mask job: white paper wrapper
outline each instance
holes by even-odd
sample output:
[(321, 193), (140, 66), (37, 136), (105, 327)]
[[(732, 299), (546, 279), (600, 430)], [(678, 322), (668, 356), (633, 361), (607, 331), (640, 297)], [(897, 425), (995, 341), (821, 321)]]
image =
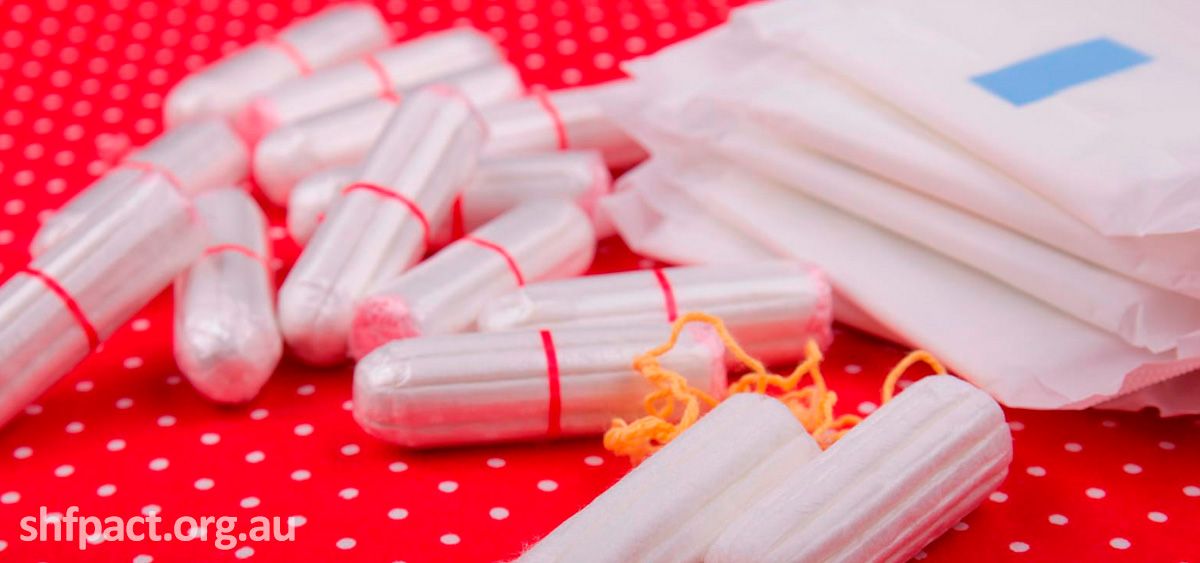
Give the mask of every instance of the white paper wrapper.
[(245, 191), (235, 188), (223, 188), (196, 197), (195, 206), (207, 229), (208, 245), (202, 256), (175, 282), (175, 311), (174, 354), (181, 371), (203, 395), (216, 402), (237, 403), (252, 399), (274, 371), (282, 353), (282, 341), (275, 317), (273, 277), (269, 266), (270, 252), (266, 219), (256, 202)]
[[(544, 154), (483, 159), (471, 180), (455, 200), (450, 221), (436, 230), (435, 245), (443, 245), (476, 228), (521, 203), (538, 199), (557, 198), (572, 200), (591, 216), (599, 239), (612, 233), (608, 222), (600, 219), (596, 213), (598, 200), (611, 190), (611, 176), (600, 155), (594, 151), (564, 151)], [(289, 233), (301, 245), (306, 244), (328, 208), (357, 172), (355, 166), (339, 166), (316, 172), (296, 184), (289, 197), (287, 218)]]
[(356, 60), (323, 69), (289, 80), (254, 98), (237, 117), (237, 128), (248, 138), (257, 139), (280, 126), (373, 97), (389, 98), (399, 96), (404, 91), (445, 76), (482, 66), (504, 63), (504, 59), (498, 48), (486, 34), (469, 27), (431, 34), (368, 54)]
[(0, 289), (0, 425), (4, 424), (90, 353), (94, 348), (160, 292), (198, 255), (203, 243), (203, 230), (189, 204), (167, 181), (158, 176), (148, 176), (130, 186), (126, 196), (108, 201), (91, 213), (75, 235), (51, 247), (28, 266), (38, 276), (28, 272), (15, 273)]
[[(257, 182), (271, 201), (279, 205), (286, 205), (291, 188), (302, 178), (329, 167), (356, 164), (362, 161), (382, 132), (389, 118), (404, 101), (393, 98), (372, 98), (281, 127), (262, 139), (255, 149), (253, 171)], [(444, 77), (436, 81), (456, 88), (477, 106), (481, 107), (518, 96), (524, 91), (524, 86), (515, 68), (507, 64), (493, 64)]]
[(999, 406), (983, 392), (951, 376), (932, 376), (917, 382), (867, 418), (827, 450), (809, 462), (784, 473), (765, 496), (751, 505), (723, 532), (702, 559), (712, 563), (823, 561), (861, 561), (904, 562), (967, 515), (1004, 481), (1012, 456), (1012, 439)]
[[(368, 433), (390, 442), (415, 448), (514, 441), (601, 434), (615, 417), (632, 418), (643, 415), (643, 397), (654, 389), (630, 366), (633, 358), (663, 343), (670, 333), (658, 327), (625, 327), (618, 329), (579, 328), (544, 332), (532, 330), (497, 333), (472, 333), (393, 341), (365, 357), (356, 367), (354, 382), (354, 417)], [(663, 358), (662, 365), (685, 376), (691, 385), (720, 395), (726, 384), (721, 344), (712, 331), (699, 327), (683, 333), (677, 346)]]
[(522, 204), (446, 247), (432, 257), (397, 277), (383, 281), (357, 304), (349, 342), (350, 354), (357, 359), (392, 340), (466, 331), (474, 327), (479, 312), (489, 300), (528, 283), (580, 275), (588, 268), (594, 255), (595, 235), (586, 215), (573, 203), (565, 200), (544, 200)]
[(169, 127), (204, 117), (232, 117), (254, 97), (287, 80), (321, 68), (346, 61), (383, 47), (390, 41), (390, 31), (377, 10), (365, 4), (346, 4), (328, 8), (311, 17), (293, 23), (271, 38), (258, 41), (187, 77), (172, 88), (165, 101), (164, 114)]
[(822, 452), (785, 406), (771, 397), (754, 394), (737, 394), (728, 399), (632, 471), (517, 559), (524, 563), (587, 561), (592, 562), (698, 562), (723, 530), (758, 499)]
[(159, 176), (170, 182), (187, 198), (207, 190), (240, 182), (246, 177), (249, 157), (246, 145), (229, 126), (220, 120), (208, 119), (186, 124), (167, 131), (126, 157), (123, 162), (107, 172), (71, 199), (65, 206), (53, 213), (36, 234), (30, 246), (30, 253), (36, 257), (58, 241), (77, 236), (79, 226), (88, 222), (89, 215), (108, 204), (112, 200), (128, 197), (128, 193), (147, 176)]
[(627, 326), (631, 324), (668, 324), (687, 312), (704, 312), (721, 318), (737, 340), (750, 355), (768, 364), (793, 362), (803, 357), (805, 344), (814, 338), (823, 348), (831, 342), (832, 302), (829, 283), (817, 268), (790, 261), (764, 261), (729, 265), (681, 267), (619, 273), (536, 283), (490, 300), (478, 316), (479, 329), (492, 331), (519, 328), (550, 328), (564, 326)]
[(572, 149), (599, 150), (610, 167), (621, 168), (633, 165), (645, 158), (644, 150), (618, 127), (605, 109), (607, 105), (628, 95), (630, 84), (624, 80), (599, 85), (532, 94), (532, 96), (487, 108), (483, 111), (491, 136), (486, 152), (487, 156), (523, 154)]
[(369, 156), (355, 185), (349, 186), (330, 211), (283, 284), (279, 296), (279, 321), (286, 342), (299, 358), (311, 364), (328, 365), (344, 361), (354, 304), (377, 282), (399, 274), (418, 260), (428, 247), (432, 234), (431, 227), (445, 220), (456, 192), (473, 171), (486, 134), (474, 107), (460, 93), (443, 85), (426, 87), (410, 95), (391, 120)]

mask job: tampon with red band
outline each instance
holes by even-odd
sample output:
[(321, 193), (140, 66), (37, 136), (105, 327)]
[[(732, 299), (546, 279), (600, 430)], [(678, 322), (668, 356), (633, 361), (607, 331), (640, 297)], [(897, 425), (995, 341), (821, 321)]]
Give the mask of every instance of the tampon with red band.
[(390, 40), (389, 28), (376, 9), (365, 4), (346, 4), (325, 9), (313, 16), (293, 23), (275, 35), (252, 44), (183, 79), (169, 92), (164, 105), (165, 121), (170, 126), (206, 117), (234, 117), (254, 97), (290, 79), (361, 56), (386, 46)]
[(279, 293), (279, 322), (288, 346), (302, 361), (318, 365), (332, 365), (346, 360), (348, 339), (355, 305), (373, 286), (408, 269), (427, 251), (428, 225), (441, 223), (448, 216), (454, 196), (473, 171), (486, 134), (473, 106), (447, 86), (431, 86), (412, 93), (395, 113), (352, 185), (368, 186), (372, 189), (351, 189), (339, 196), (285, 281)]
[(249, 139), (258, 139), (278, 127), (370, 98), (398, 98), (402, 91), (446, 76), (481, 66), (504, 63), (501, 53), (488, 35), (470, 28), (462, 28), (428, 35), (287, 81), (255, 97), (235, 119), (239, 131)]
[(201, 257), (175, 283), (174, 355), (182, 373), (205, 397), (220, 403), (240, 403), (252, 399), (272, 374), (282, 355), (282, 342), (275, 316), (273, 277), (268, 266), (270, 253), (266, 219), (258, 205), (245, 191), (235, 188), (220, 188), (195, 198), (195, 206), (206, 227), (208, 245)]
[(0, 287), (0, 427), (88, 355), (98, 342), (102, 341), (158, 294), (202, 252), (204, 231), (192, 212), (191, 205), (162, 175), (146, 175), (130, 184), (126, 194), (99, 203), (69, 236), (46, 250), (29, 264), (27, 273), (17, 272)]
[(200, 120), (168, 130), (143, 147), (131, 153), (125, 160), (78, 193), (63, 207), (52, 214), (35, 235), (30, 247), (30, 253), (36, 257), (58, 241), (76, 236), (76, 228), (88, 222), (89, 216), (112, 199), (125, 199), (146, 175), (160, 175), (185, 196), (190, 197), (209, 189), (237, 183), (245, 178), (248, 171), (249, 155), (245, 144), (223, 120)]
[[(255, 179), (270, 200), (279, 205), (287, 204), (290, 191), (301, 178), (330, 167), (360, 163), (380, 135), (389, 117), (403, 103), (405, 90), (399, 92), (398, 99), (374, 97), (282, 126), (265, 136), (256, 147), (253, 166)], [(505, 62), (476, 67), (448, 76), (437, 81), (455, 87), (476, 105), (481, 107), (520, 95), (525, 86), (515, 68)]]
[(525, 203), (500, 216), (469, 235), (449, 245), (427, 260), (395, 278), (383, 282), (356, 306), (350, 341), (350, 354), (357, 359), (392, 340), (465, 331), (471, 329), (480, 310), (490, 299), (522, 286), (525, 282), (576, 276), (583, 273), (592, 262), (596, 237), (586, 216), (575, 204), (562, 200), (545, 200)]
[(534, 283), (492, 300), (481, 310), (477, 324), (480, 330), (495, 331), (520, 328), (592, 325), (619, 326), (641, 323), (666, 325), (676, 317), (687, 312), (706, 312), (722, 318), (739, 343), (753, 356), (769, 364), (795, 362), (803, 357), (806, 342), (813, 338), (823, 347), (831, 341), (832, 301), (830, 284), (823, 273), (814, 267), (790, 261), (771, 260), (727, 265), (664, 268), (660, 270), (636, 271)]
[[(636, 417), (643, 413), (642, 400), (653, 388), (632, 367), (630, 359), (662, 343), (668, 332), (659, 327), (574, 328), (549, 331), (553, 354), (548, 354), (546, 337), (538, 330), (432, 336), (390, 342), (365, 357), (355, 368), (353, 401), (355, 419), (373, 436), (408, 447), (417, 448), (598, 435), (604, 432), (614, 417)], [(675, 348), (663, 358), (663, 366), (681, 373), (694, 386), (720, 397), (726, 386), (722, 344), (707, 327), (688, 327)]]
[(599, 85), (546, 92), (536, 92), (531, 96), (484, 109), (484, 117), (492, 134), (484, 156), (523, 154), (572, 149), (601, 151), (608, 165), (614, 168), (625, 168), (645, 159), (645, 151), (619, 127), (606, 110), (607, 103), (626, 97), (631, 85), (623, 80)]
[[(600, 155), (594, 151), (566, 151), (533, 155), (500, 157), (482, 160), (471, 180), (456, 198), (448, 221), (434, 228), (435, 246), (441, 246), (475, 229), (521, 203), (538, 199), (559, 198), (573, 201), (592, 217), (598, 239), (611, 234), (611, 229), (600, 228), (605, 223), (596, 219), (597, 200), (611, 191), (611, 176)], [(329, 168), (309, 176), (296, 185), (289, 197), (287, 209), (287, 225), (292, 238), (302, 245), (307, 242), (325, 212), (356, 173), (354, 166)]]

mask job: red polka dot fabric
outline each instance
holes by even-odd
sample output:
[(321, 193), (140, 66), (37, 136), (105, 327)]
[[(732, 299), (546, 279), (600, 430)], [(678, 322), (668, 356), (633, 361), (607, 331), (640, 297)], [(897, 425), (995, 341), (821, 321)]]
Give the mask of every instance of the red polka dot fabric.
[[(171, 357), (171, 299), (165, 293), (105, 343), (102, 348), (0, 432), (0, 558), (16, 561), (60, 561), (81, 556), (76, 543), (21, 541), (20, 521), (45, 507), (52, 521), (76, 505), (81, 515), (130, 517), (157, 513), (168, 523), (180, 517), (237, 516), (237, 532), (248, 531), (251, 516), (277, 516), (296, 525), (294, 541), (240, 542), (222, 547), (188, 536), (161, 543), (86, 539), (86, 556), (112, 561), (253, 560), (491, 561), (513, 558), (628, 471), (628, 462), (608, 456), (597, 439), (415, 452), (380, 443), (361, 432), (349, 414), (351, 368), (317, 371), (286, 360), (258, 399), (241, 408), (217, 407), (205, 401), (181, 378)], [(164, 93), (187, 73), (324, 6), (320, 0), (264, 1), (228, 0), (12, 0), (0, 6), (0, 281), (27, 263), (26, 247), (45, 210), (55, 208), (111, 166), (116, 159), (160, 132)], [(1152, 413), (1007, 411), (1017, 450), (1008, 480), (985, 504), (916, 557), (929, 560), (1090, 560), (1184, 561), (1200, 557), (1200, 422), (1195, 418), (1159, 419)], [(497, 38), (529, 83), (556, 89), (619, 77), (618, 63), (695, 34), (726, 19), (730, 6), (723, 0), (495, 0), (491, 2), (390, 0), (377, 2), (400, 39), (456, 25), (473, 25)], [(867, 413), (875, 408), (882, 376), (904, 351), (850, 331), (839, 330), (825, 372), (842, 397), (841, 411)], [(601, 246), (595, 271), (653, 267), (612, 239)], [(278, 281), (299, 252), (282, 229), (282, 211), (271, 209)]]

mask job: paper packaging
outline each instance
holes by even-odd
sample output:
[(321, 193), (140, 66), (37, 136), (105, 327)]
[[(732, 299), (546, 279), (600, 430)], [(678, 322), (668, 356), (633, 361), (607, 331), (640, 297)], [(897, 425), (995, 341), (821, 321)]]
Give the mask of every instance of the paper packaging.
[(431, 34), (368, 54), (360, 58), (289, 80), (254, 98), (237, 117), (238, 128), (248, 138), (257, 139), (280, 126), (372, 97), (396, 97), (403, 91), (448, 75), (483, 66), (504, 63), (504, 58), (488, 35), (470, 28), (461, 28)]
[(722, 532), (703, 559), (710, 563), (821, 561), (861, 561), (904, 562), (978, 506), (1003, 481), (1012, 458), (1012, 439), (1000, 407), (985, 393), (951, 376), (930, 376), (915, 383), (843, 436), (838, 442), (806, 464), (788, 468), (765, 495), (749, 506)]
[(816, 340), (823, 348), (831, 342), (832, 304), (830, 286), (823, 273), (814, 267), (790, 261), (775, 260), (715, 266), (680, 267), (619, 273), (534, 283), (491, 300), (479, 314), (478, 324), (481, 330), (510, 330), (514, 328), (576, 326), (623, 326), (645, 323), (666, 325), (687, 312), (705, 312), (721, 318), (735, 338), (750, 355), (768, 364), (795, 362), (804, 356), (804, 347), (809, 340)]
[(483, 114), (491, 134), (491, 139), (485, 152), (487, 156), (537, 153), (557, 150), (586, 149), (601, 151), (610, 167), (621, 168), (633, 165), (645, 158), (644, 150), (616, 125), (605, 108), (606, 104), (629, 95), (630, 84), (626, 81), (616, 81), (599, 85), (547, 92), (536, 92), (531, 96), (484, 109)]
[(175, 282), (175, 311), (174, 354), (181, 371), (203, 395), (216, 402), (237, 403), (252, 399), (274, 371), (282, 353), (282, 341), (275, 318), (273, 276), (270, 267), (270, 244), (266, 231), (267, 221), (258, 205), (245, 191), (235, 188), (224, 188), (211, 191), (196, 198), (195, 207), (207, 229), (208, 245), (198, 260)]
[(325, 9), (313, 16), (293, 23), (272, 37), (260, 40), (188, 76), (171, 89), (165, 101), (165, 121), (169, 127), (204, 117), (232, 117), (255, 96), (291, 78), (307, 74), (321, 68), (346, 61), (383, 47), (390, 41), (390, 31), (378, 11), (367, 4), (346, 4)]
[(542, 563), (578, 561), (601, 562), (698, 562), (723, 529), (761, 496), (820, 454), (821, 450), (785, 406), (773, 398), (756, 394), (738, 394), (729, 398), (632, 471), (517, 559), (519, 563)]
[(888, 2), (860, 0), (849, 2), (792, 2), (789, 10), (777, 12), (769, 29), (777, 44), (800, 53), (906, 113), (1009, 174), (1104, 234), (1136, 236), (1194, 231), (1200, 228), (1200, 137), (1193, 124), (1200, 122), (1200, 76), (1195, 62), (1200, 54), (1193, 26), (1195, 14), (1177, 10), (1185, 3), (1157, 1), (1133, 4), (1120, 1), (1034, 0), (946, 3), (915, 0)]
[(473, 171), (486, 134), (471, 102), (446, 85), (434, 85), (412, 93), (388, 123), (386, 129), (368, 157), (357, 181), (345, 189), (283, 283), (279, 296), (279, 322), (286, 342), (299, 358), (310, 364), (331, 365), (345, 360), (354, 304), (377, 282), (399, 274), (418, 260), (429, 246), (433, 226), (445, 221), (458, 188)]
[(132, 184), (122, 197), (105, 201), (79, 226), (78, 235), (58, 242), (30, 263), (26, 271), (15, 273), (0, 289), (0, 427), (89, 354), (101, 342), (165, 288), (198, 255), (203, 244), (203, 230), (187, 202), (162, 176), (149, 175)]
[[(633, 418), (643, 414), (643, 398), (654, 389), (631, 365), (631, 359), (664, 342), (670, 333), (661, 327), (567, 328), (553, 331), (524, 330), (499, 333), (469, 333), (392, 341), (366, 356), (355, 368), (353, 405), (355, 419), (373, 436), (411, 448), (490, 443), (601, 434), (615, 417)], [(721, 357), (724, 350), (712, 329), (686, 330), (675, 349), (663, 358), (663, 366), (684, 375), (691, 385), (717, 395), (724, 393), (726, 372)]]
[(460, 332), (473, 328), (480, 310), (490, 299), (531, 282), (580, 275), (590, 266), (594, 253), (595, 235), (585, 214), (574, 204), (565, 200), (544, 200), (525, 203), (507, 212), (399, 276), (381, 282), (357, 305), (349, 342), (350, 353), (356, 360), (391, 340)]
[[(611, 233), (611, 226), (597, 215), (597, 200), (611, 190), (611, 176), (600, 155), (594, 151), (564, 151), (554, 153), (496, 158), (482, 160), (476, 172), (454, 202), (450, 221), (436, 231), (435, 246), (444, 245), (465, 233), (473, 230), (522, 202), (548, 198), (563, 198), (575, 201), (591, 217), (599, 239)], [(287, 206), (287, 225), (292, 238), (302, 245), (306, 243), (341, 189), (351, 182), (357, 171), (352, 165), (326, 169), (306, 177), (292, 189)]]
[[(332, 166), (357, 164), (363, 159), (382, 132), (392, 113), (403, 104), (401, 98), (373, 98), (284, 126), (267, 135), (256, 147), (253, 164), (254, 176), (266, 196), (277, 205), (285, 205), (293, 185), (305, 176)], [(476, 105), (480, 107), (518, 96), (524, 91), (524, 86), (515, 68), (507, 64), (493, 64), (469, 70), (442, 78), (436, 81), (456, 88)]]
[(234, 184), (244, 179), (247, 173), (249, 157), (247, 147), (231, 128), (222, 121), (214, 119), (206, 119), (169, 129), (145, 146), (133, 152), (119, 164), (74, 196), (65, 206), (53, 213), (37, 232), (30, 246), (30, 255), (37, 256), (60, 240), (77, 236), (79, 225), (88, 223), (88, 216), (111, 200), (127, 197), (127, 193), (147, 176), (154, 175), (173, 183), (184, 196), (190, 197), (212, 188)]

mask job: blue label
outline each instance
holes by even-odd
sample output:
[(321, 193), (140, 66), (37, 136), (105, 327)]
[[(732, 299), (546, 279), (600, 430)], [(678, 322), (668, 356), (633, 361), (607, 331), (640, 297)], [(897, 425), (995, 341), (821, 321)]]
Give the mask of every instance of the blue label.
[(1021, 106), (1047, 98), (1063, 90), (1114, 74), (1150, 61), (1151, 57), (1108, 38), (1098, 38), (1054, 50), (972, 78), (972, 82), (1016, 106)]

